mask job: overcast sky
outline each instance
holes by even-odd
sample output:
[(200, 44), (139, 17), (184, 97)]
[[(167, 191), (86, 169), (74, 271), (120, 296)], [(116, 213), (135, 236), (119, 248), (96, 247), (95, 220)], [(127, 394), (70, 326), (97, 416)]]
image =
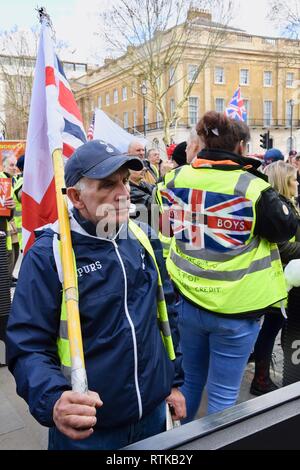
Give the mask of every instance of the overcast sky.
[[(97, 29), (97, 20), (95, 16), (95, 10), (100, 8), (102, 12), (109, 0), (40, 0), (7, 0), (3, 0), (1, 5), (0, 26), (0, 30), (8, 30), (17, 25), (19, 29), (28, 28), (38, 23), (37, 16), (35, 10), (37, 3), (41, 4), (46, 7), (47, 11), (50, 15), (55, 29), (57, 38), (66, 41), (70, 46), (68, 59), (73, 60), (94, 61), (95, 56), (101, 49), (101, 44), (94, 33)], [(268, 0), (234, 0), (238, 8), (237, 15), (232, 25), (245, 30), (253, 34), (272, 36), (279, 35), (273, 25), (266, 19)]]

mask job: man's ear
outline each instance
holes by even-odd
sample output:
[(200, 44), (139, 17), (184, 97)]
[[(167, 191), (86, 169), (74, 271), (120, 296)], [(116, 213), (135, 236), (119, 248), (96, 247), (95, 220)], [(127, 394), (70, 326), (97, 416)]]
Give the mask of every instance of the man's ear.
[(73, 187), (69, 187), (68, 189), (67, 187), (67, 195), (71, 201), (74, 207), (78, 209), (82, 209), (85, 207), (83, 202), (81, 198), (81, 191), (78, 190)]

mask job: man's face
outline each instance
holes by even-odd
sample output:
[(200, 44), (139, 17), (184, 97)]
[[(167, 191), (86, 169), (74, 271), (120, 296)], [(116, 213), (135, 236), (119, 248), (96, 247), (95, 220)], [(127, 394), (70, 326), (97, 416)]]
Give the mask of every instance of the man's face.
[(160, 155), (158, 151), (151, 151), (148, 157), (149, 160), (151, 164), (156, 165), (158, 165), (160, 161)]
[(130, 148), (130, 154), (136, 156), (143, 160), (145, 156), (145, 149), (143, 145), (137, 142), (135, 143), (133, 143)]
[(130, 203), (129, 196), (130, 195), (128, 182), (129, 178), (129, 170), (126, 168), (121, 168), (110, 176), (101, 180), (95, 180), (87, 178), (82, 178), (82, 190), (77, 190), (74, 188), (68, 188), (68, 194), (73, 204), (79, 211), (83, 218), (92, 222), (96, 225), (101, 222), (106, 225), (118, 226), (128, 220)]
[(138, 185), (143, 181), (146, 171), (144, 168), (143, 170), (139, 171), (130, 170), (130, 181)]
[(12, 156), (7, 159), (5, 167), (5, 172), (9, 174), (10, 176), (14, 176), (17, 172), (17, 170), (18, 170), (16, 165), (17, 161), (16, 157)]

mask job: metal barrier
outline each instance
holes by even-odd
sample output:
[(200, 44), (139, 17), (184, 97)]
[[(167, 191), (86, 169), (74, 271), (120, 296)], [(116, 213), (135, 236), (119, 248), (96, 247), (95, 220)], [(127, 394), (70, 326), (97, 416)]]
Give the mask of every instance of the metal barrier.
[(6, 235), (4, 232), (0, 232), (0, 365), (6, 365), (5, 336), (6, 328), (10, 307), (11, 303), (10, 292), (10, 279), (8, 267), (8, 261), (6, 245)]
[(216, 413), (136, 443), (121, 449), (126, 451), (141, 450), (187, 450), (191, 451), (200, 450), (243, 449), (300, 449), (299, 433), (300, 425), (300, 381), (293, 384), (235, 406), (220, 413)]

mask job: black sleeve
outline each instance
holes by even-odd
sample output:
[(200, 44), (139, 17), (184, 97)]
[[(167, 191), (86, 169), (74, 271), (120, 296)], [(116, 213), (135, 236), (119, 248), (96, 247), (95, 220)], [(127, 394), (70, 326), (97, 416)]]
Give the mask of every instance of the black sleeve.
[(300, 258), (300, 227), (299, 225), (296, 235), (296, 241), (288, 241), (281, 243), (278, 244), (281, 260), (284, 265), (288, 264), (291, 260)]
[(273, 243), (282, 243), (292, 238), (295, 234), (299, 225), (299, 219), (287, 200), (276, 192), (273, 188), (270, 188), (262, 193), (256, 207), (256, 222), (254, 234), (259, 236)]

